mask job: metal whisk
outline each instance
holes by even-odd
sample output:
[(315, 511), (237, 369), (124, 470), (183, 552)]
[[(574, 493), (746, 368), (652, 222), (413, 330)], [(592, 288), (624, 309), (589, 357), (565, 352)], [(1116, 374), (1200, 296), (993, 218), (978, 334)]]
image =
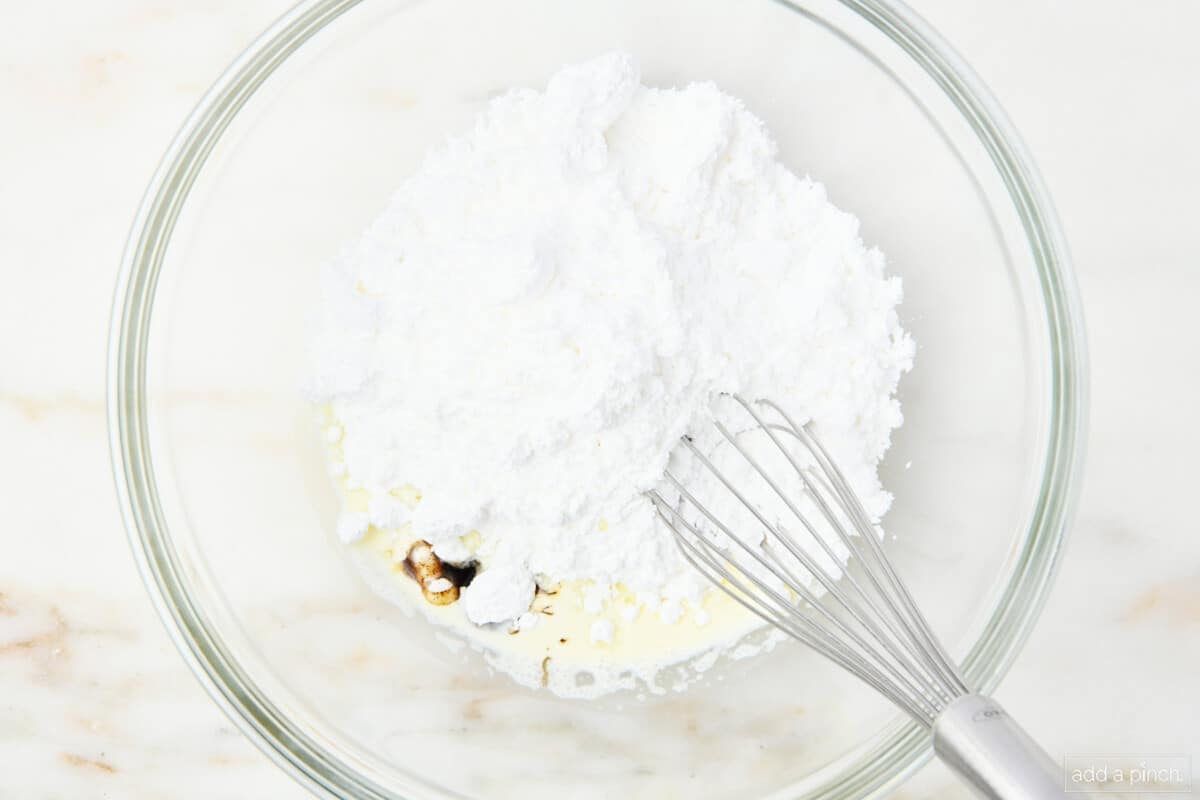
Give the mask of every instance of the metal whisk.
[[(750, 487), (738, 485), (688, 436), (681, 443), (727, 497), (701, 500), (671, 471), (665, 476), (678, 492), (678, 502), (670, 502), (659, 492), (649, 493), (659, 515), (671, 529), (685, 557), (711, 581), (752, 612), (859, 677), (932, 732), (935, 752), (984, 796), (1000, 800), (1064, 798), (1063, 774), (1053, 760), (991, 699), (972, 692), (943, 649), (887, 557), (869, 515), (832, 458), (808, 428), (797, 424), (776, 403), (733, 396), (734, 406), (746, 412), (748, 429), (736, 435), (720, 421), (714, 421), (717, 432), (759, 480), (758, 491), (772, 497), (788, 524), (775, 519), (750, 497)], [(712, 511), (714, 500), (732, 499), (749, 512), (755, 531), (736, 530)], [(763, 466), (767, 459), (744, 443), (748, 431), (767, 436), (775, 463), (774, 471)], [(846, 570), (827, 566), (841, 564), (832, 543), (838, 541), (850, 556)]]

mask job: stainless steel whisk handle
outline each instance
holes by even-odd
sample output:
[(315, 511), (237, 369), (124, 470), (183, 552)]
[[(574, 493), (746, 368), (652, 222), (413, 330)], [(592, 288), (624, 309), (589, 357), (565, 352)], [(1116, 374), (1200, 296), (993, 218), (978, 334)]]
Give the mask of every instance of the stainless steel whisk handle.
[(1083, 800), (1084, 794), (1065, 792), (1063, 769), (995, 701), (983, 695), (969, 694), (956, 698), (939, 714), (933, 726), (933, 745), (939, 758), (976, 789), (981, 796), (994, 800), (1061, 800), (1067, 797)]

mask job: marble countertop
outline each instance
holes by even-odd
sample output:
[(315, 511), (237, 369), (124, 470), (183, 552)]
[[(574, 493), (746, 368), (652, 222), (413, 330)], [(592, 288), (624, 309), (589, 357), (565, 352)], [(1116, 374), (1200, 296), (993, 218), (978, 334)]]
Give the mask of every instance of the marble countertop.
[[(146, 182), (165, 145), (204, 88), (253, 36), (287, 6), (287, 0), (184, 2), (137, 0), (22, 5), (0, 29), (0, 94), (8, 108), (0, 127), (0, 249), (5, 285), (0, 297), (0, 434), (9, 455), (0, 465), (6, 521), (0, 568), (0, 798), (220, 798), (308, 796), (234, 728), (191, 677), (156, 617), (129, 555), (110, 477), (104, 405), (108, 301), (127, 228)], [(1200, 181), (1200, 53), (1193, 44), (1200, 6), (1190, 0), (966, 4), (927, 0), (916, 5), (976, 67), (1021, 129), (1056, 199), (1075, 256), (1090, 330), (1092, 398), (1088, 467), (1070, 550), (1042, 619), (997, 696), (1052, 752), (1200, 754), (1200, 529), (1192, 503), (1200, 434), (1195, 398), (1200, 389), (1195, 310), (1200, 301), (1200, 264), (1192, 245)], [(942, 766), (927, 766), (897, 797), (966, 797)]]

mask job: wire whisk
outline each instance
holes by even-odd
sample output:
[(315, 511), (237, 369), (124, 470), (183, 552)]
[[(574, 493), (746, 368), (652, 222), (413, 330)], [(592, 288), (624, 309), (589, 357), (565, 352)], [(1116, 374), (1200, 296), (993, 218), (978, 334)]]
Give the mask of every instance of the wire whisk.
[[(741, 459), (738, 480), (689, 436), (680, 445), (712, 480), (694, 482), (725, 494), (721, 497), (700, 498), (670, 469), (665, 478), (679, 496), (674, 503), (657, 490), (648, 493), (660, 518), (669, 526), (684, 556), (698, 571), (754, 614), (835, 662), (877, 691), (933, 733), (935, 752), (987, 797), (1002, 799), (1064, 797), (1063, 772), (993, 700), (973, 692), (943, 648), (883, 550), (878, 529), (845, 476), (809, 427), (798, 423), (776, 403), (765, 399), (750, 401), (733, 394), (731, 407), (745, 414), (736, 434), (720, 418), (713, 421), (721, 443), (732, 449), (723, 459)], [(732, 500), (750, 515), (738, 514), (739, 523), (755, 529), (733, 528), (738, 522), (714, 509), (729, 508)], [(751, 433), (763, 440), (756, 449), (747, 443)], [(755, 476), (754, 486), (747, 485), (746, 476)], [(845, 549), (841, 559), (834, 543)]]

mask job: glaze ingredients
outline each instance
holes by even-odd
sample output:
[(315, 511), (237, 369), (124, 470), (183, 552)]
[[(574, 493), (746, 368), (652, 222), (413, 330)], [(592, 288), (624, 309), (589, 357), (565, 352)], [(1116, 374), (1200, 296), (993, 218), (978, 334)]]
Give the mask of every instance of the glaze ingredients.
[[(822, 186), (783, 167), (765, 126), (736, 99), (705, 82), (678, 89), (647, 88), (631, 55), (615, 53), (560, 70), (543, 91), (517, 88), (491, 101), (470, 130), (431, 152), (365, 233), (325, 269), (314, 346), (313, 397), (328, 407), (336, 474), (362, 502), (348, 505), (337, 531), (348, 542), (375, 530), (426, 545), (440, 561), (473, 570), (449, 609), (474, 623), (519, 628), (539, 594), (566, 582), (579, 586), (584, 611), (595, 617), (586, 635), (599, 645), (621, 640), (622, 616), (608, 614), (615, 601), (669, 624), (690, 609), (703, 628), (702, 600), (710, 588), (682, 559), (643, 492), (659, 484), (680, 435), (704, 427), (720, 392), (785, 399), (793, 412), (813, 421), (873, 515), (882, 515), (890, 502), (875, 469), (902, 417), (892, 392), (912, 361), (913, 345), (896, 320), (901, 284), (885, 274), (883, 255), (861, 243), (857, 219), (831, 205)], [(421, 589), (452, 593), (433, 576)]]

